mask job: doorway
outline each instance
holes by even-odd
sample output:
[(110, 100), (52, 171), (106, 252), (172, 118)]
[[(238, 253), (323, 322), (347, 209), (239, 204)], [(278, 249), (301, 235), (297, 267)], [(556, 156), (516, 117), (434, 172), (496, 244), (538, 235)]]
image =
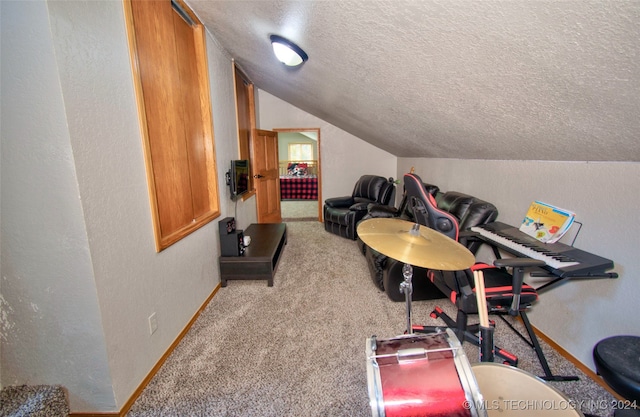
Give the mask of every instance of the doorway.
[(283, 221), (322, 221), (321, 170), (320, 141), (320, 128), (279, 128), (274, 130), (278, 133), (279, 175), (280, 179), (281, 209), (281, 216)]

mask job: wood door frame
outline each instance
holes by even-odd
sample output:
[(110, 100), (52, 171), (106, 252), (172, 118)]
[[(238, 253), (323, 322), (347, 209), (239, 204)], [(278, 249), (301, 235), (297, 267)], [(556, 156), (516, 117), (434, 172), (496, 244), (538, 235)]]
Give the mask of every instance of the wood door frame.
[(321, 173), (322, 169), (321, 158), (321, 133), (320, 128), (274, 128), (273, 131), (278, 132), (288, 133), (305, 132), (315, 132), (317, 135), (317, 169), (318, 191), (318, 200), (317, 198), (318, 206), (318, 221), (322, 223), (322, 177)]
[[(282, 223), (280, 200), (281, 196), (280, 191), (278, 169), (278, 132), (267, 130), (253, 129), (251, 135), (252, 139), (251, 154), (251, 171), (254, 178), (254, 187), (256, 194), (256, 210), (258, 223)], [(263, 141), (262, 138), (271, 138), (271, 140), (267, 139)], [(272, 164), (271, 170), (269, 164)], [(268, 157), (272, 154), (272, 158)], [(272, 207), (273, 211), (269, 211)]]
[[(251, 160), (252, 149), (253, 133), (256, 128), (255, 95), (254, 85), (243, 70), (233, 58), (232, 60), (234, 86), (234, 97), (236, 112), (236, 124), (238, 151), (239, 159), (245, 159), (250, 161), (250, 165), (254, 165)], [(253, 182), (252, 177), (250, 180), (249, 192), (242, 196), (243, 201), (255, 195), (256, 191)]]

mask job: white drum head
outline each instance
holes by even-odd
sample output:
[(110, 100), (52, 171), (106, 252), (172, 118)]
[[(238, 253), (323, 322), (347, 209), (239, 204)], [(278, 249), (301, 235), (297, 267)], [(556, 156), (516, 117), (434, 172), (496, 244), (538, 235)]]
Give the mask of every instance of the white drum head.
[(489, 417), (534, 416), (577, 417), (584, 417), (580, 411), (575, 409), (576, 403), (571, 401), (563, 394), (539, 378), (520, 369), (495, 363), (474, 363), (471, 367), (477, 381), (480, 392), (484, 398), (484, 403)]

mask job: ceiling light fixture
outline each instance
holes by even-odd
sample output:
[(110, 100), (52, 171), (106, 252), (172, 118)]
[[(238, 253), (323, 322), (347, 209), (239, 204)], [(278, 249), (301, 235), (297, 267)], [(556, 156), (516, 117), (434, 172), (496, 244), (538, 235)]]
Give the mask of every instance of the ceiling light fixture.
[(287, 39), (277, 35), (271, 35), (270, 38), (274, 52), (278, 60), (285, 64), (285, 65), (294, 67), (300, 65), (308, 60), (308, 55), (297, 45)]

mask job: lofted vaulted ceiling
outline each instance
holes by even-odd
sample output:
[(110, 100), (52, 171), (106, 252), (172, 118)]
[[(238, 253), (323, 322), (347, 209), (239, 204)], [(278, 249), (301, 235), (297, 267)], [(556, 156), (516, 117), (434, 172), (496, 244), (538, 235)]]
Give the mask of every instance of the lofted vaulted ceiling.
[[(356, 0), (334, 1), (242, 1), (186, 0), (217, 41), (241, 67), (257, 87), (364, 140), (399, 157), (419, 157), (588, 161), (640, 161), (640, 1), (433, 0), (391, 1)], [(309, 60), (296, 70), (287, 69), (273, 57), (268, 35), (277, 34), (293, 40), (309, 54)]]

